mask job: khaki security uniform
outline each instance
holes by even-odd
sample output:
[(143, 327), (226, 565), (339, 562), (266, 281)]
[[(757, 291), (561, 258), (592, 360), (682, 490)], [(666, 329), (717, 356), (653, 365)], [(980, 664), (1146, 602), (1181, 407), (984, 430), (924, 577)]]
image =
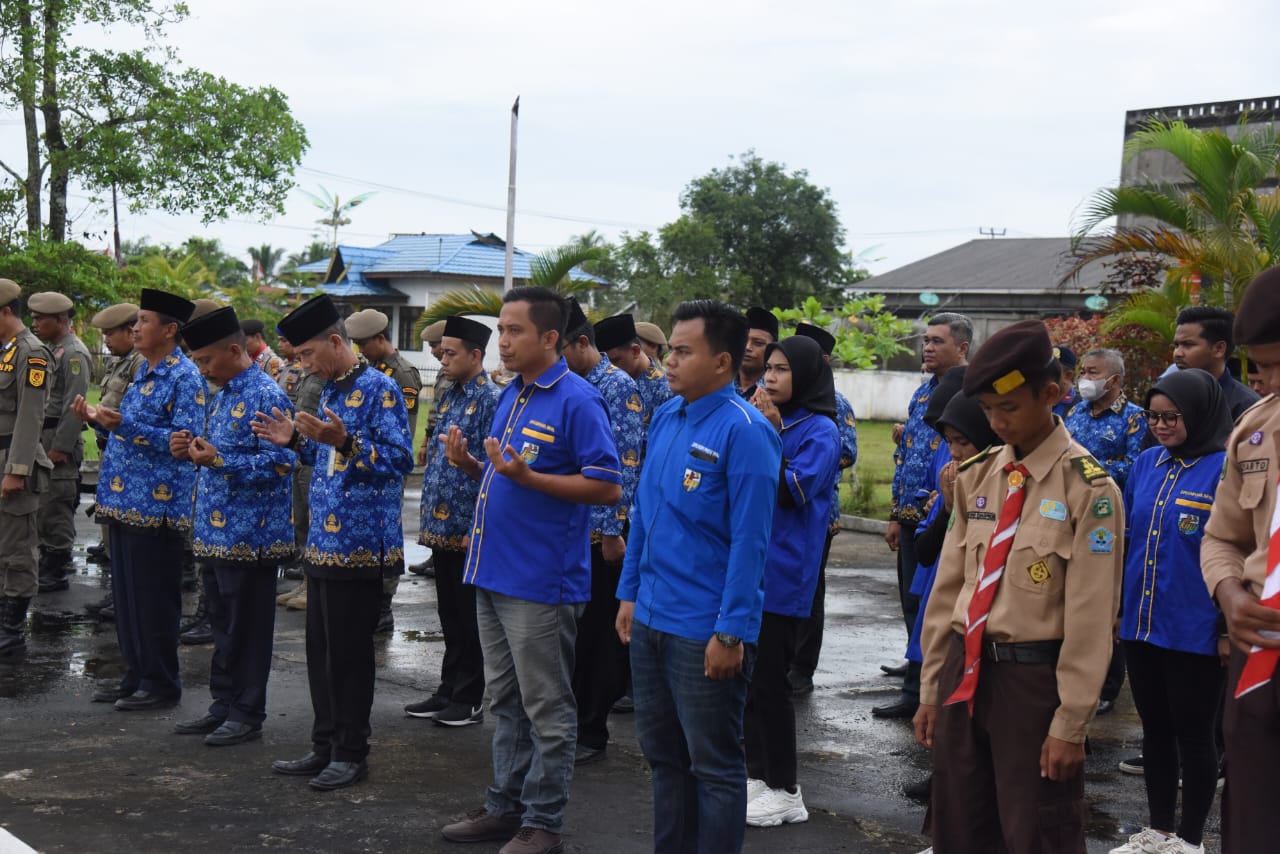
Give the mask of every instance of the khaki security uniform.
[[(1280, 397), (1273, 394), (1243, 412), (1228, 442), (1225, 466), (1201, 546), (1202, 572), (1211, 595), (1225, 578), (1240, 578), (1254, 595), (1261, 596), (1266, 575), (1271, 521), (1277, 503), (1277, 478), (1280, 467)], [(1270, 806), (1276, 768), (1280, 766), (1280, 682), (1277, 678), (1236, 700), (1234, 695), (1246, 657), (1233, 646), (1227, 674), (1227, 697), (1223, 719), (1227, 761), (1227, 780), (1222, 803), (1223, 851), (1271, 851), (1280, 835), (1280, 814)]]
[[(295, 412), (317, 413), (325, 382), (301, 368), (301, 359), (294, 358), (281, 372), (277, 382), (293, 404)], [(309, 495), (313, 467), (302, 465), (300, 461), (294, 468), (293, 481), (293, 520), (295, 532), (295, 542), (300, 548), (305, 546), (310, 522)]]
[(38, 516), (39, 543), (42, 551), (69, 555), (75, 541), (74, 512), (79, 500), (80, 467), (84, 454), (83, 432), (86, 426), (84, 422), (69, 413), (69, 406), (76, 397), (87, 395), (92, 371), (92, 361), (88, 349), (73, 332), (69, 331), (63, 338), (51, 345), (53, 360), (52, 384), (46, 407), (41, 440), (46, 452), (60, 451), (68, 456), (67, 461), (53, 466), (49, 490), (41, 495)]
[[(1015, 460), (1013, 447), (997, 447), (967, 462), (955, 484), (954, 509), (924, 621), (921, 703), (943, 704), (961, 681), (964, 663), (963, 635), (967, 612), (1009, 487), (1004, 465), (1020, 461), (1029, 471), (1020, 520), (987, 623), (973, 717), (964, 703), (940, 706), (935, 729), (935, 787), (943, 787), (947, 795), (934, 798), (933, 835), (940, 852), (996, 850), (999, 839), (971, 839), (973, 827), (991, 827), (1010, 851), (1061, 850), (1050, 839), (1083, 839), (1083, 775), (1057, 783), (1040, 778), (1039, 757), (1046, 736), (1082, 744), (1096, 707), (1111, 655), (1113, 621), (1118, 613), (1123, 565), (1124, 510), (1120, 490), (1103, 469), (1058, 421), (1052, 434), (1022, 461)], [(1061, 644), (1056, 658), (1030, 664), (987, 658), (992, 644), (1024, 644), (1047, 641)], [(992, 780), (996, 791), (973, 783), (981, 778)]]
[(0, 349), (0, 464), (4, 473), (25, 476), (27, 486), (22, 493), (0, 500), (0, 564), (4, 597), (31, 598), (37, 591), (37, 533), (36, 518), (40, 493), (47, 489), (51, 464), (40, 442), (40, 433), (52, 379), (52, 361), (49, 349), (29, 330), (25, 328)]
[[(392, 379), (400, 389), (405, 401), (408, 413), (409, 434), (412, 440), (416, 435), (416, 425), (418, 413), (418, 398), (422, 383), (418, 369), (407, 361), (398, 350), (393, 352), (385, 359), (379, 360), (374, 367)], [(394, 594), (398, 586), (399, 576), (384, 577), (383, 588), (385, 594)]]

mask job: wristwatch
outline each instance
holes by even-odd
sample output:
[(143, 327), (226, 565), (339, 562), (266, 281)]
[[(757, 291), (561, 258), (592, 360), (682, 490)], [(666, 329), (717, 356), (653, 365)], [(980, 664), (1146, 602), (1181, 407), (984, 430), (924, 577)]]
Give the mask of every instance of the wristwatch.
[(741, 642), (741, 638), (722, 632), (716, 632), (715, 637), (725, 648), (732, 648), (738, 646)]

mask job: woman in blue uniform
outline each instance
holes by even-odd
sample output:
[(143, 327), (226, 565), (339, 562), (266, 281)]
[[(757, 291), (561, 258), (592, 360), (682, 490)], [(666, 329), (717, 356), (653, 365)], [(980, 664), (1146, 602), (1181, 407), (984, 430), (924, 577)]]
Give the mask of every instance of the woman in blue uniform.
[[(1216, 789), (1218, 763), (1214, 737), (1214, 721), (1224, 674), (1218, 652), (1218, 612), (1203, 581), (1199, 558), (1201, 538), (1212, 507), (1232, 425), (1229, 407), (1217, 380), (1203, 370), (1188, 369), (1163, 377), (1147, 394), (1145, 418), (1159, 445), (1143, 452), (1134, 463), (1125, 487), (1127, 553), (1125, 567), (1120, 638), (1124, 645), (1132, 692), (1143, 726), (1144, 777), (1148, 798), (1150, 825), (1111, 854), (1203, 852), (1202, 832)], [(1182, 780), (1182, 820), (1174, 823), (1180, 776)], [(1094, 505), (1094, 517), (1115, 513), (1115, 507)]]

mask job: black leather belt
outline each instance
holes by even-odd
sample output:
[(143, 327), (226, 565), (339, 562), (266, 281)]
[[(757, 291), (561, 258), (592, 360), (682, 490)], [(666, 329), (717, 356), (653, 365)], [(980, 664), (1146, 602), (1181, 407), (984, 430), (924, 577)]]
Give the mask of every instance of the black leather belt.
[(42, 429), (53, 429), (57, 428), (60, 422), (60, 417), (55, 416), (51, 417), (47, 417), (44, 419)]
[(1047, 641), (1008, 643), (984, 642), (982, 650), (984, 660), (1006, 663), (1031, 664), (1056, 664), (1062, 643), (1060, 640)]

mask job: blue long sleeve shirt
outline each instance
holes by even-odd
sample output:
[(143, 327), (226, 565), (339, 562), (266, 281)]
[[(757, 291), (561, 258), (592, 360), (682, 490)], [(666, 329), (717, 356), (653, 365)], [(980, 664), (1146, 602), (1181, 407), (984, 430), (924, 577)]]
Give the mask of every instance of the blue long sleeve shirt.
[(924, 515), (916, 497), (929, 473), (932, 456), (941, 441), (941, 436), (925, 423), (923, 418), (932, 394), (936, 389), (939, 381), (937, 376), (933, 376), (914, 393), (909, 406), (909, 413), (900, 442), (895, 452), (895, 470), (892, 486), (893, 507), (890, 519), (911, 523), (918, 523)]
[(462, 469), (447, 459), (444, 444), (439, 437), (448, 433), (451, 427), (458, 426), (473, 453), (482, 454), (484, 438), (490, 434), (500, 390), (482, 370), (478, 375), (464, 383), (454, 383), (435, 404), (439, 419), (429, 440), (427, 461), (420, 504), (420, 543), (431, 547), (463, 551), (465, 538), (469, 535), (480, 485)]
[(617, 594), (621, 601), (635, 602), (634, 619), (653, 629), (693, 640), (708, 640), (719, 631), (753, 642), (757, 639), (764, 600), (763, 573), (777, 497), (782, 445), (777, 432), (754, 407), (739, 398), (732, 383), (689, 404), (678, 396), (659, 408), (650, 422), (648, 453), (633, 507), (631, 532)]
[(839, 494), (840, 472), (855, 465), (857, 461), (858, 450), (857, 441), (856, 416), (850, 403), (844, 395), (836, 391), (837, 423), (841, 444), (841, 453), (829, 518), (831, 532), (838, 530), (841, 512)]
[(1124, 573), (1120, 635), (1121, 639), (1143, 641), (1166, 649), (1216, 656), (1218, 611), (1205, 585), (1199, 557), (1200, 546), (1223, 468), (1225, 451), (1185, 460), (1172, 456), (1165, 448), (1157, 446), (1142, 452), (1133, 467), (1124, 491), (1127, 548)]
[(1075, 440), (1085, 447), (1108, 472), (1116, 483), (1123, 489), (1134, 461), (1142, 451), (1143, 440), (1147, 431), (1141, 408), (1130, 402), (1122, 393), (1113, 404), (1098, 415), (1093, 414), (1090, 401), (1082, 400), (1073, 406), (1064, 420), (1065, 425)]
[(624, 531), (639, 478), (644, 430), (644, 406), (635, 381), (611, 363), (606, 356), (601, 356), (601, 360), (584, 378), (599, 391), (605, 403), (617, 455), (621, 464), (622, 497), (615, 505), (594, 505), (591, 509), (591, 534), (594, 542), (602, 536), (620, 536)]

